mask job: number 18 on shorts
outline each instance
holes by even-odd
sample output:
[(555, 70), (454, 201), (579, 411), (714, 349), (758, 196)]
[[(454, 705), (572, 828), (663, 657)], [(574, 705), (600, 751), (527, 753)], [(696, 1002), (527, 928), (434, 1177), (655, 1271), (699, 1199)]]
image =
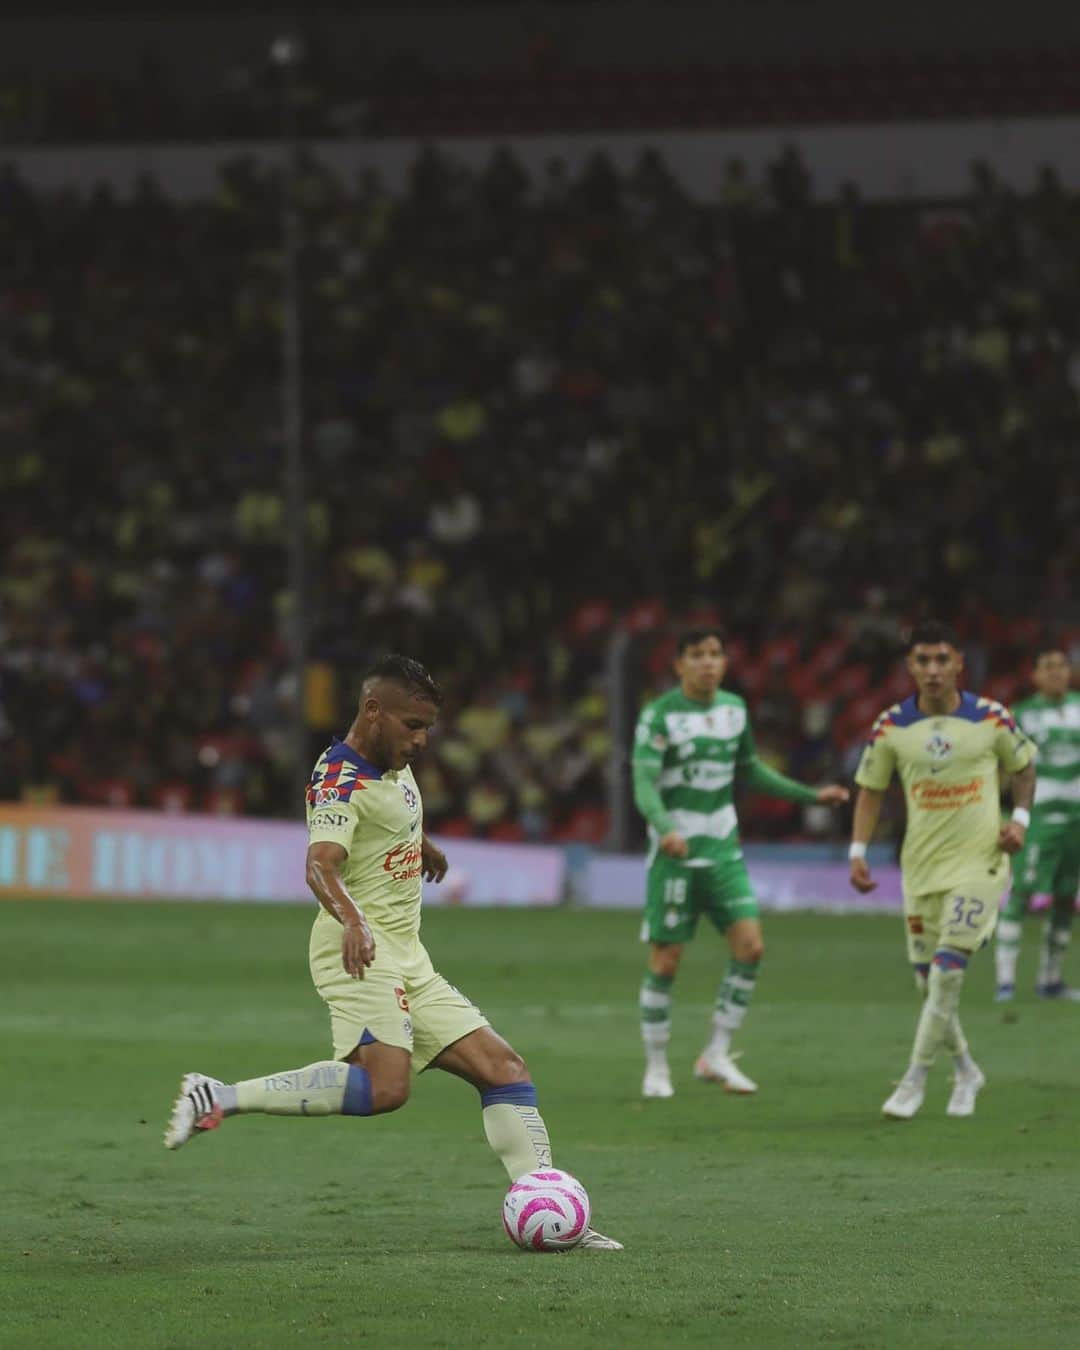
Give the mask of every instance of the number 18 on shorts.
[(712, 861), (703, 866), (691, 866), (660, 855), (651, 862), (647, 876), (645, 913), (642, 928), (642, 940), (660, 943), (684, 943), (693, 939), (700, 917), (705, 916), (722, 933), (738, 919), (759, 917), (759, 908), (741, 855)]

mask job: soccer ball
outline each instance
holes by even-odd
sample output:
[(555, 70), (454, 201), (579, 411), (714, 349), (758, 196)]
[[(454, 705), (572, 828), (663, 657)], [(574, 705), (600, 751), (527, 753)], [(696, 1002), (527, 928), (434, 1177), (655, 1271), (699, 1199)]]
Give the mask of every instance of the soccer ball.
[(510, 1239), (522, 1249), (543, 1251), (558, 1251), (571, 1249), (582, 1238), (589, 1224), (591, 1208), (587, 1192), (578, 1180), (564, 1171), (548, 1168), (526, 1173), (511, 1183), (505, 1195), (503, 1205), (503, 1224)]

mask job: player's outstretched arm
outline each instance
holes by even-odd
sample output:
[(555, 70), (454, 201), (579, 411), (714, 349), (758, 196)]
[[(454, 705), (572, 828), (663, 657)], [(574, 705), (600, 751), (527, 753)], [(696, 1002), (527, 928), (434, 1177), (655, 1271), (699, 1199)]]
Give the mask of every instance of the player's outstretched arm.
[(1003, 825), (999, 834), (998, 844), (1002, 851), (1010, 855), (1018, 853), (1023, 847), (1027, 828), (1030, 821), (1030, 812), (1034, 797), (1036, 774), (1035, 764), (1032, 762), (1012, 776), (1010, 790), (1014, 808), (1011, 819)]
[(365, 968), (373, 963), (375, 954), (375, 942), (362, 912), (345, 887), (340, 874), (340, 869), (347, 856), (346, 850), (339, 844), (324, 841), (311, 844), (308, 849), (306, 867), (306, 881), (321, 906), (343, 926), (342, 949), (342, 962), (347, 974), (362, 980)]
[(872, 878), (867, 857), (867, 849), (879, 819), (883, 799), (885, 792), (861, 786), (856, 798), (851, 843), (849, 849), (849, 876), (852, 886), (861, 893), (869, 893), (878, 885)]
[(815, 804), (840, 805), (849, 801), (848, 788), (836, 784), (818, 788), (809, 787), (769, 767), (758, 757), (755, 739), (750, 722), (747, 718), (739, 739), (736, 761), (740, 784), (752, 791), (806, 805)]
[(769, 767), (756, 756), (740, 763), (739, 768), (742, 784), (753, 791), (794, 801), (803, 804), (821, 804), (835, 806), (845, 804), (850, 796), (848, 788), (837, 783), (815, 788), (805, 785)]

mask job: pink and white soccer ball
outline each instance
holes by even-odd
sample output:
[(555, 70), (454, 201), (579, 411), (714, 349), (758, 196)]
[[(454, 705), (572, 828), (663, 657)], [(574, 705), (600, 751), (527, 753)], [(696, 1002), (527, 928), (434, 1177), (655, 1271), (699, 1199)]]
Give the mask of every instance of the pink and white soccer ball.
[(584, 1186), (570, 1174), (553, 1167), (526, 1173), (511, 1183), (505, 1195), (503, 1205), (503, 1221), (507, 1234), (516, 1245), (527, 1250), (558, 1251), (571, 1248), (581, 1239), (589, 1225), (591, 1209), (589, 1198)]

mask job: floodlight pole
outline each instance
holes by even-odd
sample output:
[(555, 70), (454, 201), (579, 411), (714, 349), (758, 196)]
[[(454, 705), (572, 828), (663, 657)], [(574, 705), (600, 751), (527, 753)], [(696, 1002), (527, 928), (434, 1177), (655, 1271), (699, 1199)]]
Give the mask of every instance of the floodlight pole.
[(294, 686), (289, 737), (292, 780), (298, 791), (310, 771), (305, 719), (304, 692), (308, 643), (306, 508), (299, 267), (300, 225), (297, 204), (300, 149), (301, 145), (296, 116), (296, 69), (302, 58), (302, 46), (297, 38), (283, 35), (272, 43), (270, 56), (281, 72), (281, 145), (283, 153), (281, 184), (282, 304), (281, 353), (282, 381), (281, 385), (283, 461), (282, 482), (286, 524), (288, 612), (286, 618), (286, 635)]
[(608, 643), (606, 659), (606, 680), (608, 692), (608, 722), (611, 744), (607, 775), (607, 799), (609, 823), (605, 847), (612, 851), (626, 851), (632, 844), (632, 793), (630, 783), (630, 745), (634, 726), (633, 687), (630, 671), (632, 639), (622, 627), (616, 629)]

